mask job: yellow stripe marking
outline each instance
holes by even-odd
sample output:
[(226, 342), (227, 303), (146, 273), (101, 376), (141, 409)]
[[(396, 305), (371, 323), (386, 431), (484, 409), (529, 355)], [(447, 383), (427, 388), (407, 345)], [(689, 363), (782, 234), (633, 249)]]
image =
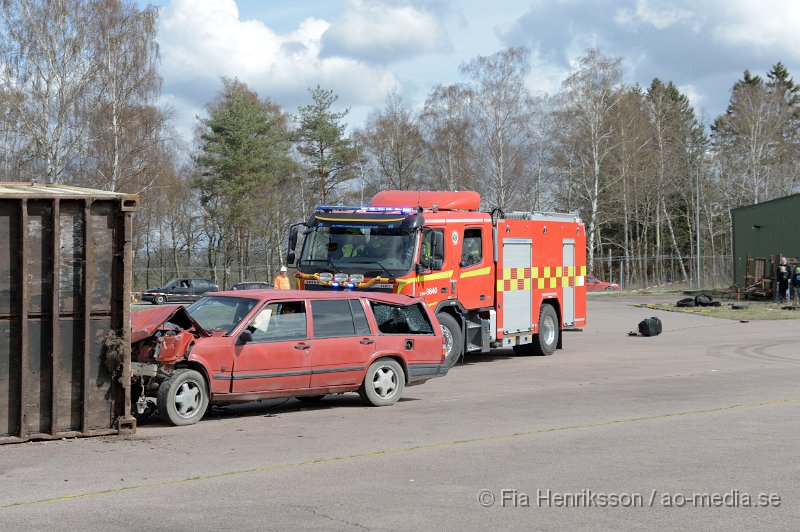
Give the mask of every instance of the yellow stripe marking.
[(0, 508), (9, 508), (80, 499), (101, 495), (172, 486), (197, 481), (202, 481), (287, 470), (322, 464), (342, 462), (443, 448), (474, 444), (509, 440), (551, 433), (645, 422), (674, 418), (717, 413), (729, 411), (795, 403), (800, 402), (800, 397), (791, 398), (747, 404), (738, 404), (700, 410), (676, 412), (647, 416), (608, 420), (579, 424), (528, 430), (519, 432), (489, 435), (465, 439), (431, 443), (385, 450), (315, 459), (299, 462), (280, 464), (182, 478), (102, 490), (84, 492), (65, 496), (18, 502), (4, 505)]
[(452, 277), (453, 270), (449, 270), (436, 273), (423, 275), (407, 279), (402, 279), (397, 281), (397, 294), (407, 285), (411, 283), (418, 282), (430, 281)]
[(491, 267), (487, 267), (471, 271), (461, 273), (460, 278), (466, 278), (478, 276), (487, 275), (491, 273)]

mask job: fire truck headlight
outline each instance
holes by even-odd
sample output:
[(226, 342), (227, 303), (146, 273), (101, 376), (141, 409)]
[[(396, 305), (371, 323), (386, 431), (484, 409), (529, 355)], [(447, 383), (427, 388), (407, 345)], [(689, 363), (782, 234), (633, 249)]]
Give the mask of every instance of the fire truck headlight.
[(323, 272), (319, 274), (319, 280), (325, 282), (331, 282), (334, 278), (332, 273), (328, 272)]
[(352, 283), (360, 283), (364, 281), (364, 275), (360, 274), (351, 274), (349, 278)]
[(334, 288), (338, 288), (340, 286), (338, 282), (334, 282), (330, 285)]
[(337, 273), (333, 276), (333, 280), (338, 283), (343, 283), (347, 281), (348, 279), (348, 275), (344, 273)]
[(350, 282), (346, 284), (346, 288), (349, 289), (353, 289), (355, 288), (355, 284), (351, 282)]

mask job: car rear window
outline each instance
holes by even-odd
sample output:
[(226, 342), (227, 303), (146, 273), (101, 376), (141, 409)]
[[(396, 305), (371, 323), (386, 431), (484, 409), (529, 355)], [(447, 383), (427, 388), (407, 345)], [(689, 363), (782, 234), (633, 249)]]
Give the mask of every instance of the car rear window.
[(316, 338), (350, 336), (355, 335), (355, 327), (350, 305), (348, 300), (313, 300), (311, 302), (313, 321), (313, 336)]
[(380, 332), (387, 334), (433, 334), (433, 328), (427, 314), (419, 304), (415, 304), (402, 306), (373, 301), (370, 301)]

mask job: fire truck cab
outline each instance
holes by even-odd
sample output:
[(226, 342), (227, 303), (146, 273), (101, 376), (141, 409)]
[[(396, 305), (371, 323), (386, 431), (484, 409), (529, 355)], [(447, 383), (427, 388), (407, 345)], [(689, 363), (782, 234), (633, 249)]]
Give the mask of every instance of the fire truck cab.
[[(378, 193), (368, 206), (319, 206), (306, 222), (292, 226), (287, 257), (291, 265), (297, 260), (296, 285), (301, 290), (368, 290), (421, 296), (435, 311), (447, 342), (447, 365), (452, 366), (467, 352), (488, 352), (489, 348), (512, 347), (517, 354), (549, 355), (561, 347), (563, 330), (578, 330), (586, 324), (585, 263), (585, 227), (575, 214), (524, 212), (481, 212), (478, 192), (402, 191), (389, 190)], [(295, 252), (300, 231), (305, 236), (299, 258)]]

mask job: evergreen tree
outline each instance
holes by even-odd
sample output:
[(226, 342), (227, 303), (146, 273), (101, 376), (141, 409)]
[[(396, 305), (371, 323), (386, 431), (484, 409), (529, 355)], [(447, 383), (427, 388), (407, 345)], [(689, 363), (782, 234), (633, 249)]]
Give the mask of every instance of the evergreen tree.
[(304, 197), (304, 210), (310, 207), (312, 202), (321, 201), (323, 204), (336, 201), (344, 195), (344, 191), (339, 188), (353, 178), (356, 162), (356, 152), (350, 139), (344, 136), (347, 124), (341, 122), (350, 109), (338, 112), (331, 110), (338, 98), (331, 90), (326, 90), (318, 86), (310, 91), (314, 103), (299, 108), (299, 116), (295, 118), (299, 126), (296, 132), (297, 150), (305, 160), (308, 179), (308, 186), (301, 187), (303, 193), (309, 193), (311, 197)]
[[(223, 79), (223, 88), (217, 100), (208, 106), (208, 118), (202, 119), (199, 134), (200, 151), (194, 159), (203, 171), (195, 186), (200, 190), (202, 203), (212, 215), (220, 219), (220, 226), (234, 232), (233, 239), (221, 239), (222, 243), (234, 241), (240, 272), (243, 279), (259, 213), (263, 208), (271, 191), (281, 186), (294, 171), (289, 151), (291, 146), (286, 117), (279, 108), (268, 100), (262, 100), (243, 83), (237, 80)], [(233, 263), (229, 258), (226, 265)]]

